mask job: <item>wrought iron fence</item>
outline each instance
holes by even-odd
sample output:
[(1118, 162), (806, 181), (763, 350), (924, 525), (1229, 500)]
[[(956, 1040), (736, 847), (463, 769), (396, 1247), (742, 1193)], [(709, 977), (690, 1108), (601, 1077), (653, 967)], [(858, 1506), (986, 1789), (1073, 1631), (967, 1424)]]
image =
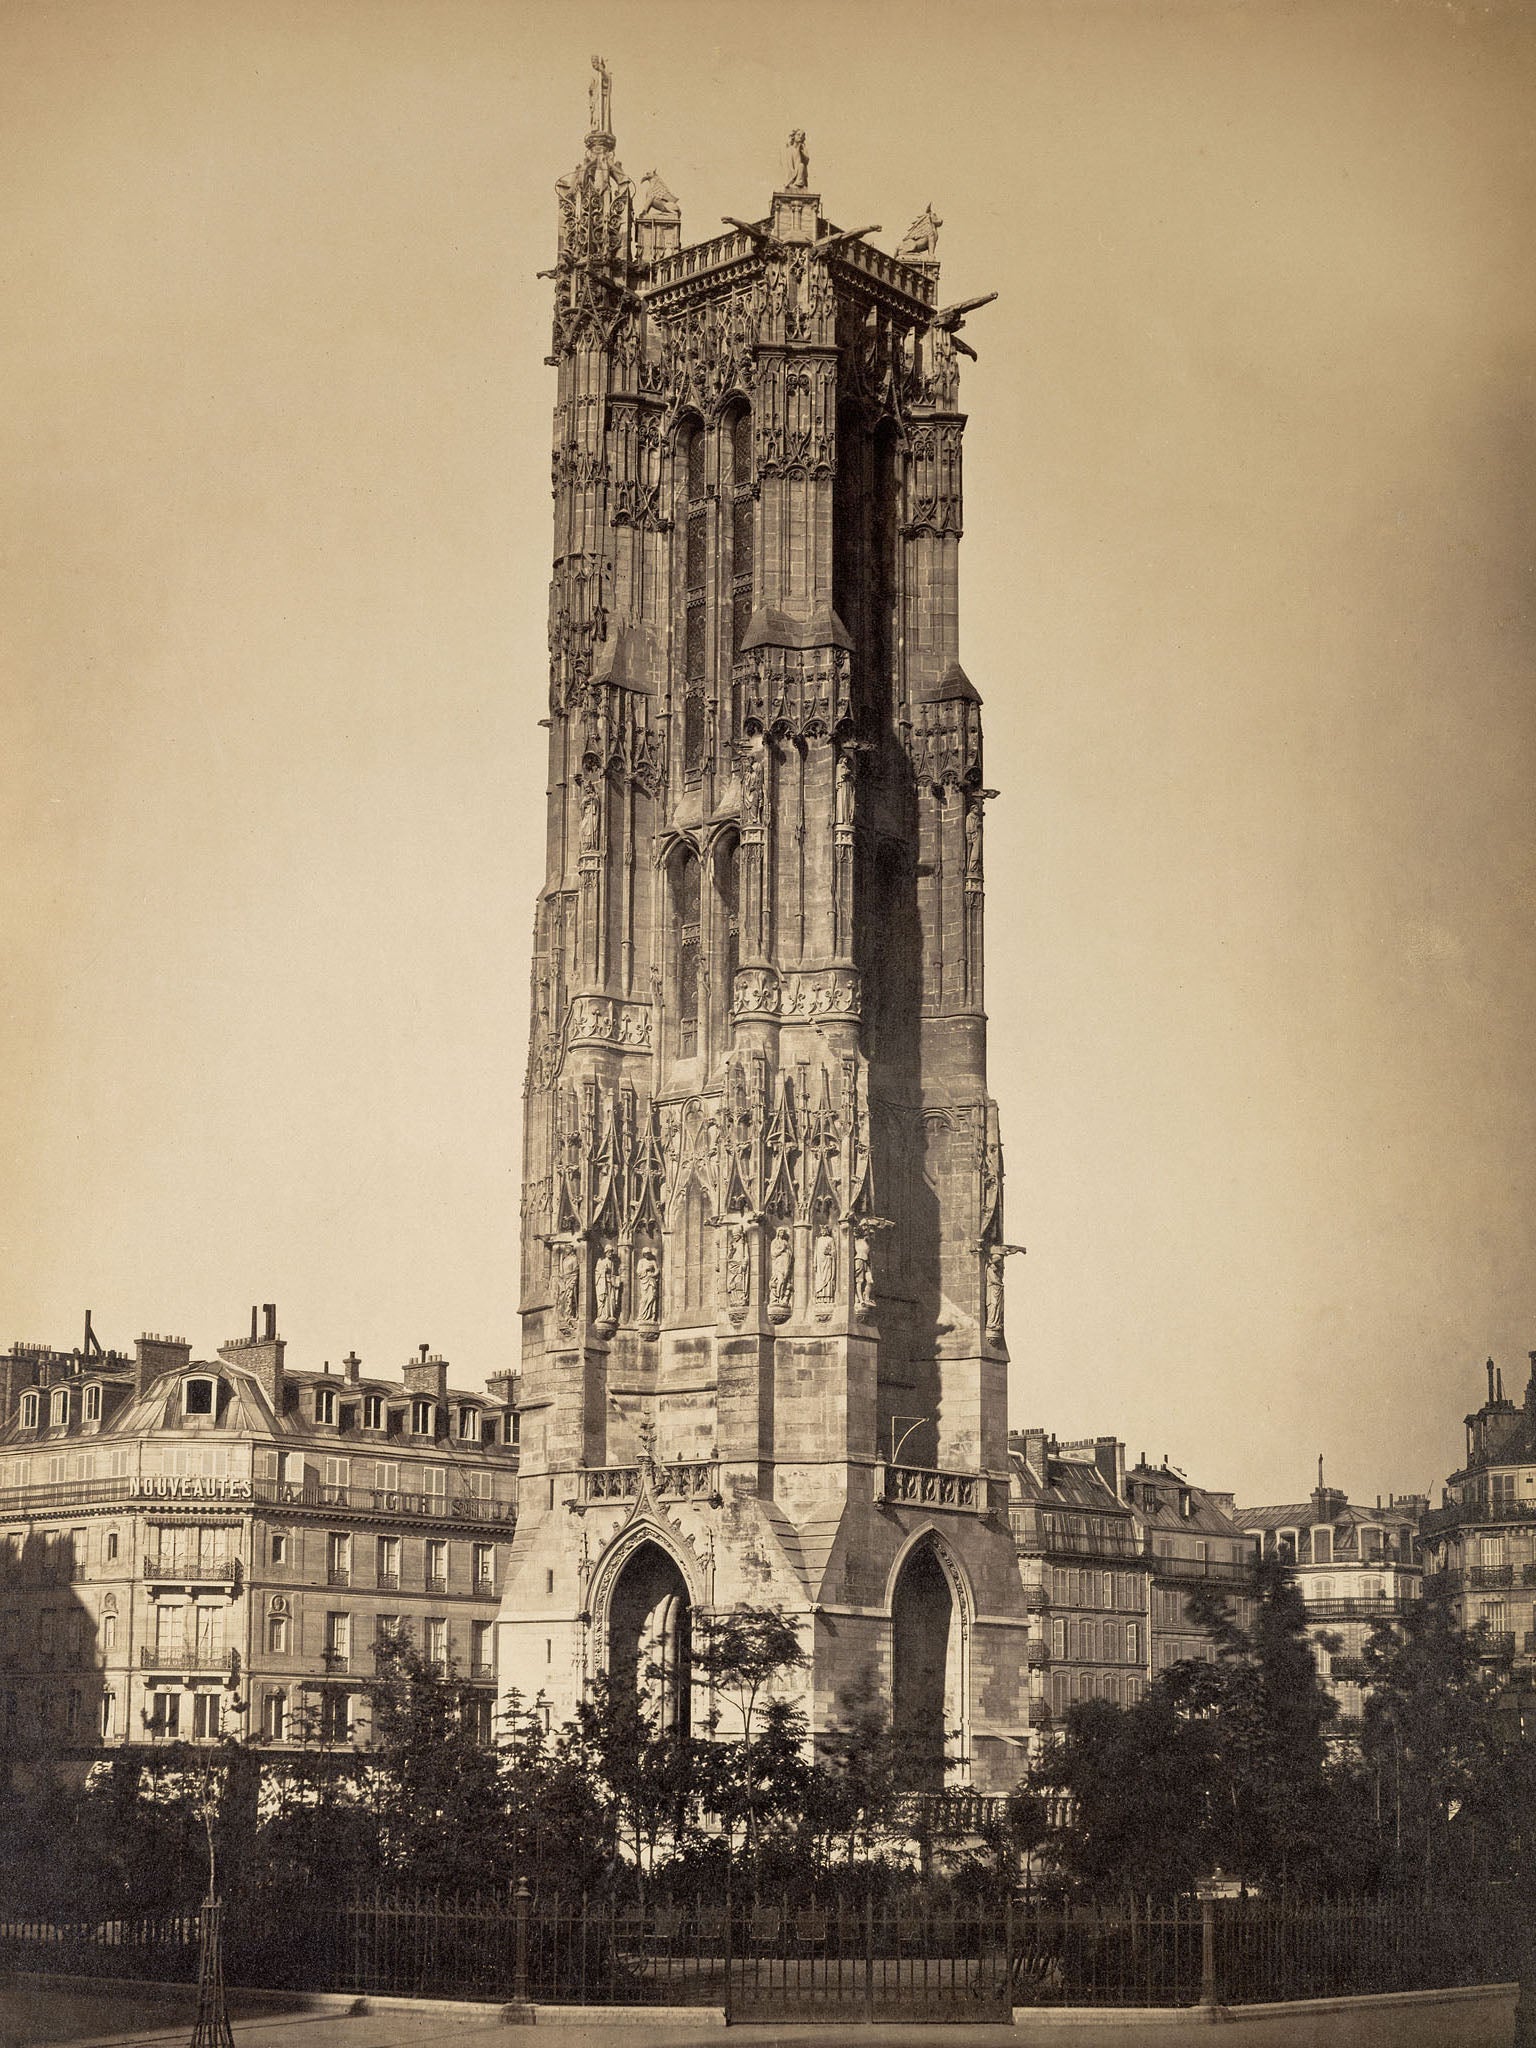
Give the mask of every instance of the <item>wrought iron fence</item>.
[[(1521, 1909), (1502, 1893), (1326, 1902), (1286, 1898), (1182, 1899), (1164, 1904), (1066, 1905), (1023, 1893), (977, 1900), (919, 1892), (890, 1899), (721, 1897), (688, 1901), (537, 1897), (523, 1884), (491, 1897), (380, 1893), (324, 1900), (253, 1891), (230, 1901), (224, 1918), (226, 1978), (246, 1986), (590, 2006), (722, 2006), (730, 2019), (996, 2019), (1017, 2007), (1212, 2007), (1506, 1982), (1518, 1975)], [(0, 1973), (7, 1967), (148, 1980), (191, 1981), (197, 1974), (198, 1916), (189, 1913), (68, 1923), (27, 1919), (0, 1922)]]

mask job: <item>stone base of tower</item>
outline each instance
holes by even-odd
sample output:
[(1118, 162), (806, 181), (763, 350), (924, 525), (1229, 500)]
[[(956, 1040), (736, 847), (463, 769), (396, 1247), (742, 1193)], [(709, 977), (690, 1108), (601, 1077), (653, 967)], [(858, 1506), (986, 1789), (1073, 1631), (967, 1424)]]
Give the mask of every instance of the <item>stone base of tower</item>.
[[(779, 1473), (780, 1491), (818, 1498), (818, 1512), (792, 1518), (778, 1500), (757, 1494), (756, 1480), (715, 1465), (642, 1466), (579, 1475), (588, 1497), (550, 1500), (547, 1480), (521, 1512), (497, 1629), (500, 1691), (545, 1704), (554, 1723), (570, 1718), (596, 1675), (635, 1666), (637, 1619), (644, 1661), (653, 1597), (657, 1616), (685, 1601), (690, 1617), (746, 1606), (779, 1607), (798, 1624), (809, 1666), (793, 1685), (814, 1738), (839, 1725), (847, 1692), (872, 1687), (912, 1745), (916, 1790), (963, 1784), (984, 1792), (1007, 1792), (1018, 1779), (1025, 1755), (1029, 1692), (1018, 1564), (1006, 1512), (1006, 1480), (936, 1473), (905, 1475), (879, 1465), (803, 1466)], [(928, 1487), (946, 1501), (884, 1499), (888, 1492)], [(696, 1686), (684, 1711), (698, 1727), (710, 1704)], [(651, 1655), (663, 1656), (663, 1623), (657, 1620)]]

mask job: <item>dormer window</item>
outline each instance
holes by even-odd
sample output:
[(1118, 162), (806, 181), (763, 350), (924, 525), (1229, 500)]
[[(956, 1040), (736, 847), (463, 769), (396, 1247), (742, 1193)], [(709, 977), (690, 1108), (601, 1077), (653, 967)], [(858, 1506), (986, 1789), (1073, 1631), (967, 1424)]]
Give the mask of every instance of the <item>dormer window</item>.
[(212, 1415), (214, 1411), (214, 1381), (209, 1378), (193, 1378), (183, 1382), (183, 1400), (184, 1412), (188, 1415)]
[(321, 1386), (314, 1389), (314, 1419), (317, 1424), (331, 1425), (335, 1423), (336, 1407), (335, 1388)]
[(83, 1410), (84, 1418), (87, 1422), (100, 1421), (102, 1412), (102, 1388), (98, 1385), (92, 1384), (85, 1389)]
[(68, 1390), (60, 1388), (52, 1394), (50, 1405), (50, 1425), (56, 1427), (68, 1424), (69, 1398)]
[(363, 1427), (371, 1429), (382, 1429), (385, 1425), (385, 1409), (384, 1398), (376, 1393), (364, 1396), (363, 1405)]
[(25, 1428), (37, 1428), (39, 1419), (40, 1397), (36, 1391), (24, 1393), (21, 1402), (21, 1426)]
[(458, 1411), (458, 1435), (462, 1441), (478, 1441), (480, 1436), (480, 1417), (478, 1409), (464, 1404)]
[(435, 1435), (435, 1405), (430, 1400), (419, 1398), (412, 1401), (411, 1416), (411, 1426), (413, 1433), (420, 1435)]

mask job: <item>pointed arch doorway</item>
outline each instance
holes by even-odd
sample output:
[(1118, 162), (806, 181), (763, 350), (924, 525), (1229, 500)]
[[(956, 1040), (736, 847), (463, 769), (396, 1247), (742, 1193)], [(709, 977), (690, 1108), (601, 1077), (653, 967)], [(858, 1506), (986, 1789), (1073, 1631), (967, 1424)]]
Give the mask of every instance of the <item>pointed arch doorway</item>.
[(625, 1562), (614, 1585), (609, 1605), (608, 1669), (611, 1682), (645, 1699), (659, 1729), (684, 1737), (690, 1732), (691, 1660), (691, 1602), (687, 1584), (676, 1562), (656, 1543), (646, 1542)]
[(930, 1541), (916, 1546), (902, 1564), (892, 1597), (892, 1728), (899, 1750), (899, 1766), (911, 1792), (938, 1792), (944, 1788), (946, 1739), (951, 1732), (957, 1611), (948, 1576)]

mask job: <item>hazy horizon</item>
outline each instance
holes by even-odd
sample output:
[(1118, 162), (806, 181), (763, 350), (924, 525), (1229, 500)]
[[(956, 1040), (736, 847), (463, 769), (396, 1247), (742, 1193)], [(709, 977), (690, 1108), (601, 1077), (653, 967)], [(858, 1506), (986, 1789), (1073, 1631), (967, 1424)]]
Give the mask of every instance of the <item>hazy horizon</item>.
[(1007, 1160), (1012, 1419), (1073, 1437), (1110, 1432), (1248, 1504), (1304, 1498), (1317, 1466), (1354, 1495), (1439, 1490), (1493, 1355), (1518, 1400), (1536, 1338), (1536, 1045), (1532, 433), (1535, 16), (1526, 8), (1202, 0), (823, 7), (804, 55), (779, 11), (676, 3), (566, 10), (485, 0), (14, 0), (0, 7), (0, 254), (10, 314), (0, 335), (0, 740), (6, 755), (0, 1338), (76, 1344), (87, 1304), (105, 1344), (177, 1329), (205, 1356), (274, 1300), (293, 1363), (395, 1371), (424, 1339), (470, 1384), (515, 1361), (519, 1124), (533, 899), (542, 877), (549, 448), (553, 184), (581, 155), (590, 52), (609, 62), (619, 157), (634, 180), (655, 166), (681, 199), (685, 242), (765, 211), (790, 125), (804, 127), (824, 213), (889, 249), (929, 200), (942, 218), (943, 298), (1000, 295), (971, 320), (960, 653), (986, 704), (990, 1059)]

